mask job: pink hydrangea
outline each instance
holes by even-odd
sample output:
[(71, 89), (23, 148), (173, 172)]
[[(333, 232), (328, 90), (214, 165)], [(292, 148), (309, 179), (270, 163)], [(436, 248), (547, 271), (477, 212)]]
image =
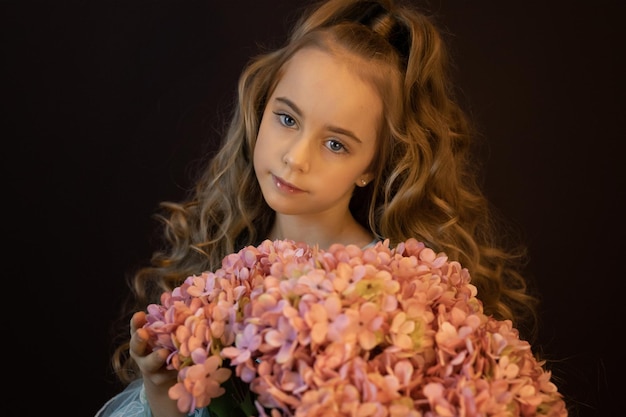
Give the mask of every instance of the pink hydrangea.
[(169, 349), (168, 367), (178, 370), (178, 383), (169, 391), (182, 412), (208, 406), (225, 391), (220, 385), (230, 377), (244, 381), (255, 395), (256, 410), (260, 416), (370, 416), (374, 417), (495, 416), (567, 416), (565, 403), (543, 362), (537, 360), (527, 342), (521, 339), (511, 322), (486, 316), (466, 268), (412, 238), (391, 249), (388, 240), (363, 250), (353, 245), (333, 245), (326, 251), (287, 240), (267, 241), (226, 256), (219, 270), (188, 277), (180, 287), (162, 295), (161, 304), (149, 306), (147, 327), (153, 347)]

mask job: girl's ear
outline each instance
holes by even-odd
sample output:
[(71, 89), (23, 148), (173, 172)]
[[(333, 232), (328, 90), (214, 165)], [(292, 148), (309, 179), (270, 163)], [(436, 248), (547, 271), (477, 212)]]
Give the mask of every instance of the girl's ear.
[(370, 173), (365, 173), (358, 178), (356, 182), (356, 185), (360, 187), (364, 187), (373, 179), (373, 175)]

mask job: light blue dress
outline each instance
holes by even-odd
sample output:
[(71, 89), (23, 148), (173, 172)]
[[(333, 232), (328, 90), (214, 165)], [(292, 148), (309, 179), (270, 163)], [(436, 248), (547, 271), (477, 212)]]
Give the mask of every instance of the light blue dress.
[[(113, 397), (103, 405), (101, 409), (96, 413), (95, 417), (153, 417), (145, 395), (145, 391), (142, 378), (132, 382), (122, 391)], [(193, 413), (188, 416), (199, 417), (210, 417), (208, 410), (204, 408), (198, 409)]]

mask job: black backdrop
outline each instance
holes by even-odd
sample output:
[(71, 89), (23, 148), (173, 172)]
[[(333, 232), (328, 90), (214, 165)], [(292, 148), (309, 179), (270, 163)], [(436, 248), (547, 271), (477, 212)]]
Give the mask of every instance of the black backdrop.
[[(182, 198), (195, 162), (210, 148), (231, 102), (239, 71), (258, 45), (278, 46), (303, 0), (232, 1), (162, 0), (120, 1), (1, 1), (4, 82), (2, 171), (5, 184), (4, 233), (15, 253), (7, 257), (5, 271), (21, 289), (20, 299), (36, 294), (44, 301), (27, 307), (40, 335), (25, 348), (28, 353), (45, 354), (45, 367), (38, 360), (31, 378), (48, 391), (57, 392), (55, 406), (72, 415), (93, 415), (102, 403), (119, 389), (107, 365), (112, 343), (109, 327), (126, 292), (125, 275), (148, 258), (153, 247), (153, 214), (158, 201)], [(536, 278), (543, 297), (541, 347), (556, 362), (549, 364), (579, 416), (614, 416), (617, 371), (623, 368), (618, 334), (625, 328), (617, 317), (623, 306), (624, 179), (620, 172), (624, 135), (623, 72), (619, 71), (624, 37), (617, 2), (522, 2), (433, 0), (420, 3), (433, 12), (450, 39), (459, 82), (467, 104), (489, 144), (485, 157), (485, 188), (494, 205), (523, 232), (531, 250), (530, 272)]]

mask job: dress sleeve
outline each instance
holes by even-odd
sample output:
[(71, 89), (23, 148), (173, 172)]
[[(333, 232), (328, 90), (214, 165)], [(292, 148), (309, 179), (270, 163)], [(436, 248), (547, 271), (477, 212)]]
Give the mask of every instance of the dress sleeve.
[[(122, 391), (106, 402), (96, 414), (95, 417), (153, 417), (146, 398), (142, 378), (132, 382)], [(211, 417), (206, 407), (201, 409), (196, 409), (193, 413), (187, 414), (191, 417)]]

